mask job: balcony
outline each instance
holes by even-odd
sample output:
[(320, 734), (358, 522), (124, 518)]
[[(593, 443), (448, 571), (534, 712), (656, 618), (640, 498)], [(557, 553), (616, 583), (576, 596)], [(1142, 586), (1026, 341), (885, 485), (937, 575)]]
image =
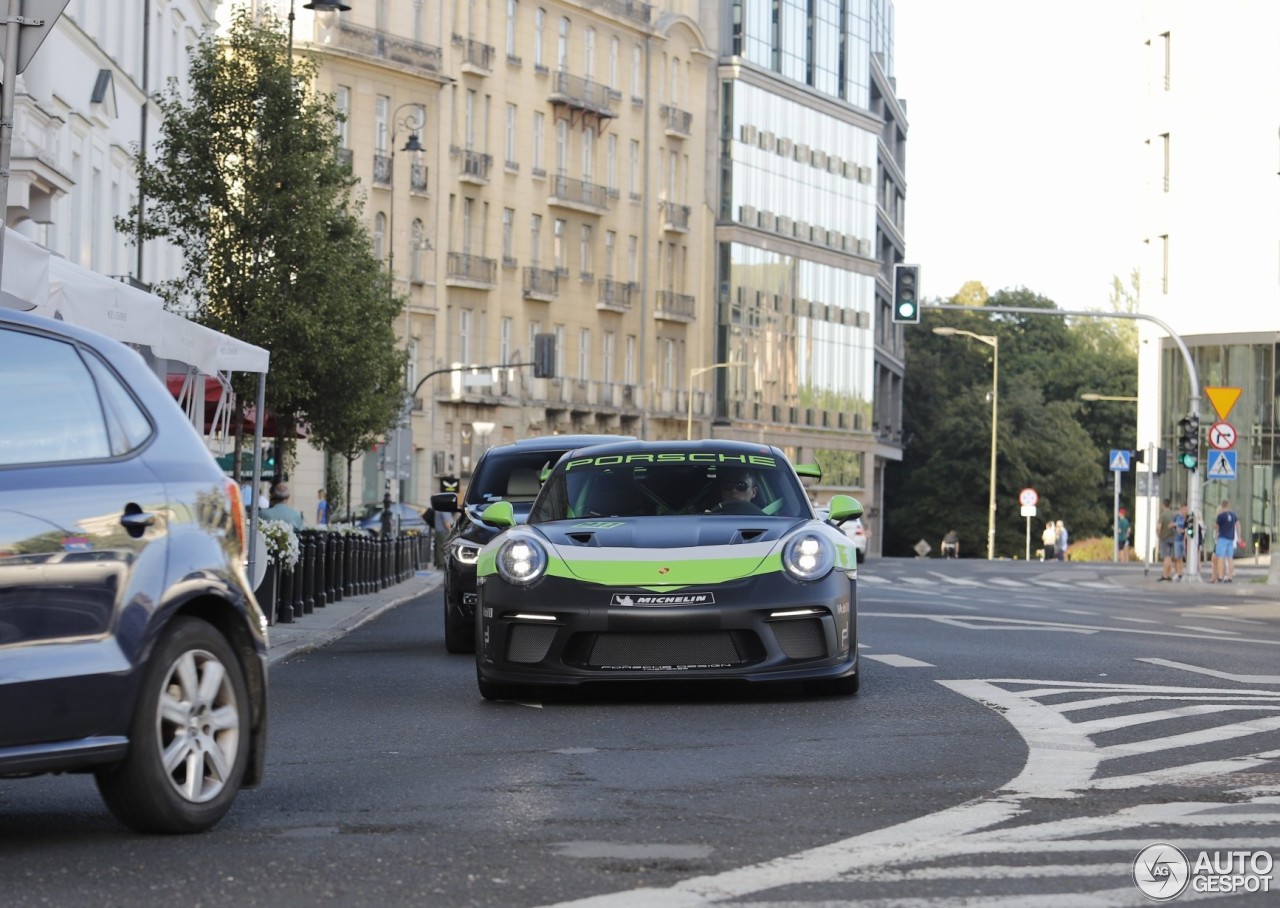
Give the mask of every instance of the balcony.
[(374, 185), (388, 188), (392, 186), (393, 162), (392, 156), (375, 153), (373, 160), (373, 169), (372, 180)]
[(559, 274), (554, 270), (535, 267), (525, 267), (523, 271), (523, 296), (527, 299), (551, 302), (558, 296)]
[(489, 173), (492, 163), (492, 156), (467, 149), (462, 151), (462, 167), (459, 177), (461, 181), (478, 185), (489, 185)]
[(631, 309), (634, 295), (637, 289), (634, 283), (623, 282), (608, 278), (604, 278), (598, 283), (596, 310), (624, 313)]
[(675, 322), (692, 323), (695, 319), (695, 296), (666, 290), (655, 292), (655, 310), (654, 315), (656, 319)]
[(446, 270), (446, 285), (457, 287), (468, 287), (478, 289), (491, 289), (496, 286), (497, 262), (493, 259), (470, 254), (450, 251), (447, 255)]
[(618, 115), (613, 108), (608, 88), (601, 84), (561, 71), (554, 72), (549, 100), (553, 104), (563, 104), (572, 110), (592, 114), (601, 118), (612, 118)]
[(332, 47), (358, 55), (396, 63), (417, 71), (437, 76), (442, 72), (442, 52), (439, 47), (423, 44), (385, 32), (353, 24), (340, 18)]
[(670, 105), (660, 105), (659, 114), (664, 126), (665, 135), (669, 137), (688, 138), (693, 134), (691, 130), (693, 118), (693, 114)]
[(416, 163), (412, 163), (410, 167), (410, 190), (414, 193), (424, 195), (428, 194), (428, 167), (424, 164)]
[(689, 229), (689, 222), (691, 211), (691, 206), (665, 201), (661, 203), (662, 209), (662, 227), (665, 232), (687, 233)]
[(462, 44), (463, 51), (462, 72), (486, 76), (492, 72), (493, 60), (496, 51), (492, 46), (467, 38)]
[(605, 186), (586, 182), (561, 175), (557, 175), (552, 178), (551, 193), (547, 204), (590, 214), (602, 214), (608, 211), (608, 192)]
[(635, 22), (645, 25), (649, 24), (652, 9), (652, 5), (634, 0), (597, 0), (596, 5), (615, 16), (629, 19)]

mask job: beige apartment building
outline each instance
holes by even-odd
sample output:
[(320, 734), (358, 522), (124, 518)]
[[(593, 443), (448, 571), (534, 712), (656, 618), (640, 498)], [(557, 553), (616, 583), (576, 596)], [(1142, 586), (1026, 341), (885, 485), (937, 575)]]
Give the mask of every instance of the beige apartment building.
[[(320, 55), (319, 90), (333, 94), (346, 117), (339, 144), (366, 189), (366, 214), (375, 246), (408, 302), (401, 329), (411, 355), (407, 389), (421, 385), (411, 420), (414, 452), (410, 477), (398, 490), (405, 501), (424, 501), (444, 476), (465, 478), (485, 447), (537, 434), (619, 432), (660, 439), (706, 434), (712, 414), (711, 396), (699, 388), (689, 397), (690, 373), (712, 362), (714, 157), (707, 149), (713, 56), (692, 18), (627, 0), (597, 0), (589, 5), (559, 0), (492, 0), (434, 6), (412, 2), (360, 3), (336, 15), (296, 9), (295, 48)], [(535, 379), (531, 366), (535, 334), (555, 336), (556, 378)], [(366, 456), (364, 500), (382, 497), (376, 458)], [(507, 367), (441, 372), (471, 365)]]

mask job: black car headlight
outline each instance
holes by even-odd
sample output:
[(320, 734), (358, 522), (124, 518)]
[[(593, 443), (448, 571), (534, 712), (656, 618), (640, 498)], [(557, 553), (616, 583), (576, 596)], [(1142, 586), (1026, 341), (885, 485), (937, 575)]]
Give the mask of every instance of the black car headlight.
[(787, 572), (797, 579), (803, 581), (814, 581), (825, 577), (831, 570), (835, 561), (835, 548), (824, 536), (809, 532), (803, 532), (795, 535), (785, 543), (782, 552), (782, 561)]
[(496, 556), (496, 567), (503, 580), (514, 585), (527, 585), (534, 582), (544, 574), (547, 567), (548, 559), (546, 551), (540, 543), (528, 536), (519, 536), (507, 540), (501, 544)]
[(481, 546), (474, 542), (462, 539), (458, 539), (451, 543), (453, 550), (453, 556), (456, 561), (463, 564), (472, 565), (476, 564)]

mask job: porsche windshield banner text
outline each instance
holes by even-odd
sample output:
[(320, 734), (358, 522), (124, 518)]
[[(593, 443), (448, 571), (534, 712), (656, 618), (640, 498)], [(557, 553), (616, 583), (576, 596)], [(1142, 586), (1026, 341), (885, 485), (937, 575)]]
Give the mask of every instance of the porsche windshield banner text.
[(762, 455), (715, 453), (703, 452), (638, 452), (635, 453), (604, 455), (596, 457), (569, 460), (564, 467), (565, 472), (585, 466), (601, 467), (635, 463), (700, 463), (715, 464), (720, 463), (744, 466), (776, 468), (777, 462), (774, 457)]
[(610, 605), (629, 607), (638, 606), (661, 606), (714, 604), (715, 600), (713, 593), (696, 593), (692, 594), (656, 595), (643, 595), (613, 594)]

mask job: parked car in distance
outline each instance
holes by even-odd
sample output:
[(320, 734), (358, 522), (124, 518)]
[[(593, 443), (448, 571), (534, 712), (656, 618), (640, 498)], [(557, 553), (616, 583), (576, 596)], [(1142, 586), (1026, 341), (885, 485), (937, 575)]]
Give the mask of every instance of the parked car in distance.
[[(427, 506), (403, 502), (393, 502), (391, 506), (394, 533), (407, 531), (424, 532), (426, 528), (424, 513)], [(362, 505), (356, 523), (359, 528), (380, 534), (382, 526), (383, 502), (373, 502)]]
[(143, 832), (188, 833), (209, 829), (227, 813), (241, 788), (258, 785), (263, 773), (267, 722), (267, 623), (244, 576), (245, 514), (237, 485), (226, 477), (163, 384), (135, 351), (101, 334), (0, 307), (0, 503), (0, 778), (51, 773), (92, 773), (109, 810), (126, 825)]
[(446, 648), (449, 653), (472, 653), (475, 647), (476, 559), (481, 547), (497, 534), (498, 529), (482, 520), (479, 512), (497, 500), (512, 502), (516, 522), (523, 522), (541, 486), (541, 474), (569, 451), (603, 443), (632, 440), (631, 436), (601, 435), (553, 435), (533, 437), (490, 448), (482, 454), (467, 485), (464, 501), (460, 505), (456, 492), (443, 492), (431, 496), (432, 507), (439, 512), (455, 513), (453, 526), (444, 543), (445, 564), (435, 566), (444, 572), (444, 631)]
[[(854, 543), (860, 562), (865, 561), (868, 556), (868, 544), (861, 518), (853, 518), (845, 521), (837, 527)], [(815, 509), (820, 519), (829, 522), (829, 508), (821, 507)]]
[[(799, 477), (816, 475), (817, 464), (794, 467), (777, 447), (736, 440), (628, 442), (579, 450), (559, 460), (522, 524), (514, 520), (512, 504), (502, 500), (487, 507), (481, 517), (503, 530), (481, 550), (478, 561), (477, 678), (480, 694), (488, 700), (526, 697), (526, 688), (676, 682), (685, 687), (707, 681), (764, 683), (800, 681), (817, 693), (852, 694), (859, 689), (856, 580), (858, 558), (850, 541), (829, 523), (816, 519)], [(863, 507), (852, 497), (835, 495), (830, 508), (836, 520), (859, 517)]]

